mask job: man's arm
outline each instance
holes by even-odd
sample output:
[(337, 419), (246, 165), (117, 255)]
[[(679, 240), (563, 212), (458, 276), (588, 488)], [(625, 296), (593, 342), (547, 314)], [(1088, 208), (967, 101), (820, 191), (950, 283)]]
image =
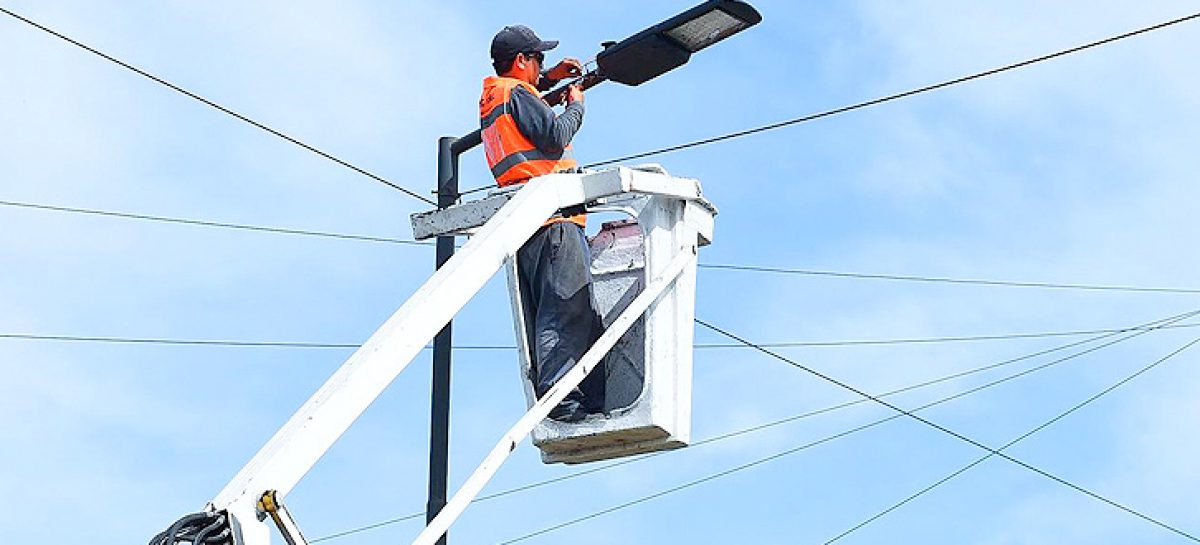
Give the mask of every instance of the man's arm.
[(565, 58), (559, 64), (544, 72), (540, 76), (538, 83), (535, 87), (541, 92), (549, 91), (554, 85), (563, 80), (569, 78), (579, 76), (583, 74), (583, 66), (577, 59), (571, 58)]
[(513, 89), (510, 100), (511, 113), (520, 131), (536, 145), (539, 150), (549, 153), (559, 153), (568, 145), (582, 124), (585, 109), (582, 101), (570, 102), (562, 114), (556, 116), (554, 110), (524, 87), (519, 86)]

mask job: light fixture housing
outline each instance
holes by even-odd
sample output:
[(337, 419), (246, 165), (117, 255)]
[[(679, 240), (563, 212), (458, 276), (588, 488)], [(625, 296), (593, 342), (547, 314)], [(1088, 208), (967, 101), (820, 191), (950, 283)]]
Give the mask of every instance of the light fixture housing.
[(633, 86), (639, 85), (688, 62), (692, 54), (727, 38), (760, 22), (762, 18), (755, 8), (745, 2), (734, 0), (710, 0), (606, 48), (597, 55), (596, 61), (600, 71), (606, 79)]

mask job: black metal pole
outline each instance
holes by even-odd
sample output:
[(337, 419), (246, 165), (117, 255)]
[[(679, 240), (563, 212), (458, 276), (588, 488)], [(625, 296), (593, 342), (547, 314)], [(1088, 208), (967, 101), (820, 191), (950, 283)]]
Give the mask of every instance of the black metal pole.
[[(427, 508), (427, 524), (433, 520), (446, 504), (448, 483), (448, 459), (452, 331), (450, 322), (434, 338), (433, 353), (429, 473), (429, 482)], [(455, 204), (458, 198), (457, 160), (459, 156), (451, 148), (458, 139), (453, 137), (443, 137), (438, 140), (438, 209), (444, 209)], [(455, 248), (455, 236), (439, 236), (436, 243), (436, 267), (440, 268), (453, 256)], [(446, 545), (447, 539), (443, 534), (437, 545)]]

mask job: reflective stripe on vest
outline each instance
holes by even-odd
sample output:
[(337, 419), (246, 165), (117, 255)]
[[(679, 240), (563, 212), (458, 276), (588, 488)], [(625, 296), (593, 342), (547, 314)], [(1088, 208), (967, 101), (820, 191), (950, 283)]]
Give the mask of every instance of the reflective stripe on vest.
[(483, 142), (489, 167), (499, 186), (522, 183), (533, 177), (575, 168), (577, 163), (572, 156), (570, 145), (560, 153), (547, 153), (540, 150), (520, 130), (511, 114), (510, 102), (513, 89), (522, 85), (535, 97), (539, 96), (536, 88), (518, 79), (492, 76), (484, 80), (483, 94), (480, 100), (480, 118)]

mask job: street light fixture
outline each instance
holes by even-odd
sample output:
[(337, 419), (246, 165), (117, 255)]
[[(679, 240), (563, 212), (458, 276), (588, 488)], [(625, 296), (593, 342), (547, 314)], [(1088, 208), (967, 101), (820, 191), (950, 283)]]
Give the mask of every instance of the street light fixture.
[[(595, 57), (598, 69), (569, 84), (580, 84), (586, 89), (608, 80), (632, 86), (640, 85), (688, 62), (692, 53), (699, 51), (761, 22), (762, 16), (748, 3), (736, 0), (709, 0), (621, 41), (603, 44), (605, 48)], [(565, 86), (546, 94), (545, 99), (552, 105), (561, 103), (567, 92)]]

